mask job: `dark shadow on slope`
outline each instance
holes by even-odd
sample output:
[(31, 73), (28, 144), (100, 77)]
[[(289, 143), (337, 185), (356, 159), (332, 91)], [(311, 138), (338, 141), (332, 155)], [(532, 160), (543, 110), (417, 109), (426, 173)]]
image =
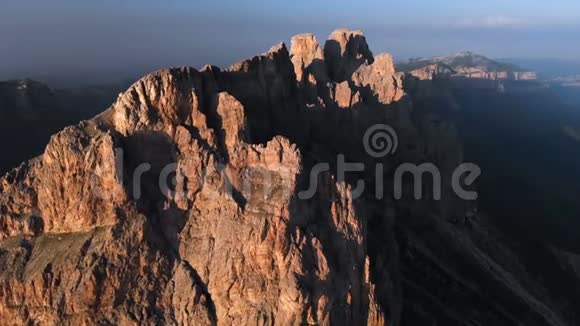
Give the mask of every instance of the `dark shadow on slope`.
[[(397, 107), (406, 104), (406, 99), (390, 105), (379, 105), (379, 98), (368, 88), (355, 89), (363, 96), (362, 102), (348, 110), (340, 108), (330, 96), (326, 99), (324, 108), (319, 107), (313, 102), (311, 107), (301, 99), (311, 99), (312, 91), (322, 87), (319, 85), (307, 84), (297, 89), (294, 97), (299, 99), (295, 114), (301, 122), (300, 129), (278, 128), (272, 129), (285, 131), (280, 133), (298, 145), (302, 154), (305, 158), (304, 167), (306, 172), (317, 163), (329, 163), (331, 168), (330, 176), (337, 177), (336, 158), (338, 154), (344, 154), (348, 162), (366, 162), (373, 166), (374, 161), (368, 158), (362, 145), (362, 137), (366, 128), (378, 123), (394, 124)], [(371, 278), (377, 287), (378, 302), (389, 320), (396, 320), (401, 313), (406, 311), (403, 307), (403, 303), (397, 301), (409, 295), (410, 288), (404, 282), (396, 263), (390, 263), (398, 254), (398, 243), (392, 230), (393, 225), (383, 224), (385, 203), (367, 197), (356, 208), (357, 214), (362, 219), (361, 223), (372, 225), (367, 229), (368, 245), (371, 267)], [(291, 207), (310, 206), (313, 213), (305, 213), (304, 208), (295, 210), (291, 213), (290, 220), (295, 226), (289, 232), (288, 237), (292, 237), (294, 229), (299, 228), (304, 235), (319, 238), (324, 254), (330, 257), (329, 262), (335, 271), (334, 280), (342, 279), (345, 267), (339, 257), (333, 257), (337, 250), (336, 243), (342, 243), (346, 246), (358, 246), (343, 237), (341, 233), (334, 229), (330, 220), (330, 204), (315, 201), (303, 203), (296, 198)], [(510, 313), (515, 313), (519, 317), (540, 323), (542, 318), (532, 311), (519, 310), (530, 308), (520, 304), (514, 294), (499, 286), (486, 276), (486, 271), (479, 270), (468, 278), (486, 283), (500, 297), (495, 299), (507, 307), (506, 317), (494, 317), (488, 317), (494, 320), (504, 320), (508, 326), (511, 322)], [(323, 293), (309, 293), (313, 301), (311, 309), (317, 310), (316, 300), (323, 294), (331, 296), (338, 295), (329, 288), (329, 280), (319, 280), (312, 268), (316, 263), (310, 256), (305, 256), (303, 263), (307, 274), (302, 280), (305, 289), (323, 289)], [(451, 310), (462, 311), (467, 308), (480, 309), (483, 316), (491, 308), (480, 300), (495, 301), (491, 298), (483, 299), (466, 285), (458, 284), (465, 287), (465, 293), (474, 293), (467, 297), (477, 303), (470, 304), (461, 300), (460, 290), (452, 303)], [(426, 205), (412, 202), (396, 204), (399, 218), (405, 218), (405, 211), (419, 219), (415, 206)], [(339, 294), (337, 306), (333, 306), (334, 311), (329, 312), (332, 321), (345, 319), (344, 310), (337, 307), (344, 304)], [(346, 181), (354, 189), (358, 180), (365, 177), (365, 173), (359, 174), (354, 173), (348, 176)], [(462, 262), (460, 258), (449, 258), (456, 261), (456, 271), (469, 270), (469, 261)], [(400, 157), (394, 157), (383, 163), (389, 166), (396, 166)], [(435, 319), (440, 321), (447, 320), (455, 312), (446, 312)], [(288, 121), (281, 119), (274, 119), (274, 126), (284, 125), (288, 126)], [(418, 210), (425, 212), (437, 212), (437, 208), (428, 203), (428, 208)], [(441, 106), (449, 106), (450, 98), (441, 98), (439, 102)], [(441, 118), (454, 122), (453, 111)], [(438, 290), (444, 292), (437, 294), (444, 296), (446, 287), (440, 283)], [(251, 107), (255, 105), (238, 98), (242, 103)], [(430, 106), (439, 104), (426, 101), (422, 105)], [(367, 180), (369, 189), (375, 185), (372, 181)], [(403, 223), (402, 228), (415, 228)], [(436, 232), (429, 235), (438, 238)], [(462, 323), (461, 319), (453, 319), (458, 323)], [(270, 106), (266, 106), (272, 110), (277, 108)], [(461, 318), (467, 318), (468, 312)], [(304, 133), (308, 135), (305, 142)], [(248, 115), (255, 114), (248, 111)], [(445, 277), (454, 277), (450, 274)]]
[[(553, 305), (549, 308), (577, 312), (578, 292), (578, 282), (576, 276), (560, 264), (548, 246), (554, 244), (573, 252), (578, 251), (577, 232), (577, 213), (580, 209), (574, 195), (580, 193), (576, 180), (577, 166), (580, 148), (562, 132), (562, 125), (579, 125), (579, 115), (560, 105), (557, 99), (547, 90), (537, 93), (502, 93), (480, 89), (453, 87), (443, 80), (432, 82), (423, 80), (423, 87), (435, 87), (436, 92), (415, 102), (415, 111), (420, 112), (433, 112), (458, 126), (464, 144), (465, 160), (479, 165), (484, 173), (478, 181), (479, 210), (490, 214), (493, 225), (498, 227), (502, 235), (502, 242), (514, 252), (532, 279), (513, 271), (523, 286), (539, 299), (548, 302), (556, 300), (571, 303), (573, 307), (566, 307), (562, 304)], [(486, 275), (476, 270), (468, 271), (468, 275), (480, 275), (476, 278), (489, 289), (493, 289), (493, 282), (485, 281)], [(452, 108), (445, 104), (447, 95), (456, 100), (457, 108)], [(513, 262), (502, 266), (508, 270), (517, 264)], [(538, 291), (538, 284), (542, 284), (545, 289)], [(496, 253), (488, 253), (494, 258)]]

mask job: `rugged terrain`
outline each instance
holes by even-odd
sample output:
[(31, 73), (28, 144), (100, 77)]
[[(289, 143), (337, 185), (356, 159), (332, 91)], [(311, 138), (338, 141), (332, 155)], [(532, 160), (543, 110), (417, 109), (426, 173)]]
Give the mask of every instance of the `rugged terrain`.
[[(56, 324), (295, 325), (432, 325), (572, 325), (575, 319), (574, 297), (555, 297), (531, 274), (488, 215), (478, 210), (478, 202), (458, 199), (451, 190), (450, 174), (465, 159), (460, 125), (439, 108), (461, 110), (461, 103), (445, 85), (398, 73), (389, 54), (373, 55), (361, 31), (337, 30), (321, 46), (311, 34), (294, 36), (290, 50), (282, 43), (266, 53), (224, 69), (213, 66), (169, 69), (152, 73), (131, 86), (105, 113), (54, 134), (42, 155), (19, 166), (0, 180), (0, 315), (4, 324)], [(405, 184), (405, 197), (396, 201), (389, 185), (378, 195), (379, 184), (392, 185), (394, 169), (403, 162), (436, 164), (442, 172), (442, 200), (436, 200), (428, 186), (421, 201), (412, 198), (412, 181)], [(374, 158), (363, 147), (364, 133), (375, 124), (388, 124), (396, 130), (400, 142), (395, 155)], [(341, 173), (338, 158), (365, 164), (365, 171)], [(558, 257), (572, 267), (575, 255), (554, 249)], [(366, 187), (361, 197), (355, 194), (363, 180)], [(318, 186), (304, 197), (304, 193), (315, 180)]]

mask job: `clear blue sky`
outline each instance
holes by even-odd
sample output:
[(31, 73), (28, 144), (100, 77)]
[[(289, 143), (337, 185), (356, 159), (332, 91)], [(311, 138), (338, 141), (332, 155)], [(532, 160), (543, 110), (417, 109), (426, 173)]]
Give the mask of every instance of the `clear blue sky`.
[(375, 0), (329, 1), (304, 0), (284, 1), (249, 0), (196, 1), (174, 0), (157, 1), (149, 0), (0, 0), (0, 80), (6, 75), (26, 75), (74, 72), (101, 73), (143, 71), (166, 66), (187, 65), (200, 66), (208, 62), (223, 66), (268, 49), (270, 45), (282, 41), (288, 41), (293, 34), (312, 31), (322, 40), (335, 28), (344, 27), (364, 29), (373, 52), (389, 52), (399, 59), (420, 56), (439, 55), (464, 50), (472, 50), (493, 57), (560, 58), (580, 60), (580, 0), (481, 0), (448, 0), (438, 1), (416, 0), (382, 1)]

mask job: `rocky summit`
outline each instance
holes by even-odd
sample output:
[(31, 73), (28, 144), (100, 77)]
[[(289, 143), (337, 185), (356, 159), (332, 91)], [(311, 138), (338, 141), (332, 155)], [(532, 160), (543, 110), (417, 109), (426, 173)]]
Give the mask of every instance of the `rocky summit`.
[[(458, 106), (444, 89), (437, 93), (423, 81), (396, 71), (390, 54), (374, 55), (361, 31), (337, 30), (322, 46), (312, 34), (294, 36), (290, 50), (281, 43), (266, 53), (224, 69), (213, 66), (160, 70), (137, 81), (104, 113), (54, 134), (43, 153), (0, 178), (0, 314), (4, 324), (77, 325), (472, 325), (569, 325), (571, 309), (561, 303), (567, 298), (552, 298), (529, 274), (475, 201), (460, 199), (452, 190), (452, 173), (464, 161), (462, 144), (454, 122), (417, 104), (436, 100), (452, 109)], [(405, 181), (403, 198), (395, 201), (392, 184), (397, 166), (403, 163), (431, 162), (439, 167), (442, 179), (440, 201), (427, 185), (421, 199), (413, 198), (412, 179)], [(378, 125), (388, 125), (398, 133), (398, 145), (392, 155), (370, 155), (364, 142), (367, 131)], [(364, 168), (341, 171), (341, 160), (363, 164)], [(357, 193), (363, 180), (366, 190)]]

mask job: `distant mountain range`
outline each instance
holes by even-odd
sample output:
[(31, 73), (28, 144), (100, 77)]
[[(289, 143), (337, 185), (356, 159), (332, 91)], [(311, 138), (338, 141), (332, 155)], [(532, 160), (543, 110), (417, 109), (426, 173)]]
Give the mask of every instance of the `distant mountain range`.
[(512, 64), (532, 70), (537, 72), (540, 78), (551, 80), (560, 77), (580, 75), (580, 60), (551, 59), (549, 58), (541, 59), (519, 58), (504, 58), (496, 60), (506, 63)]
[(497, 80), (537, 80), (537, 75), (535, 72), (526, 70), (514, 64), (499, 62), (469, 51), (465, 51), (446, 56), (442, 56), (426, 58), (418, 58), (412, 59), (407, 62), (399, 64), (398, 69), (414, 76), (420, 79), (433, 79), (435, 75), (443, 75), (457, 77)]
[(68, 125), (77, 123), (81, 120), (90, 118), (100, 112), (110, 104), (125, 85), (112, 85), (97, 87), (88, 87), (76, 89), (52, 89), (43, 83), (33, 80), (26, 79), (20, 80), (0, 81), (0, 150), (7, 155), (0, 156), (0, 175), (15, 167), (21, 162), (41, 154), (51, 135)]
[(418, 58), (410, 59), (407, 63), (399, 64), (398, 68), (402, 70), (412, 70), (421, 68), (433, 64), (443, 64), (453, 68), (468, 66), (473, 67), (480, 66), (484, 66), (491, 70), (525, 71), (521, 69), (521, 68), (514, 64), (504, 63), (490, 59), (482, 55), (480, 55), (470, 51), (464, 51), (446, 56), (439, 56), (424, 58)]

